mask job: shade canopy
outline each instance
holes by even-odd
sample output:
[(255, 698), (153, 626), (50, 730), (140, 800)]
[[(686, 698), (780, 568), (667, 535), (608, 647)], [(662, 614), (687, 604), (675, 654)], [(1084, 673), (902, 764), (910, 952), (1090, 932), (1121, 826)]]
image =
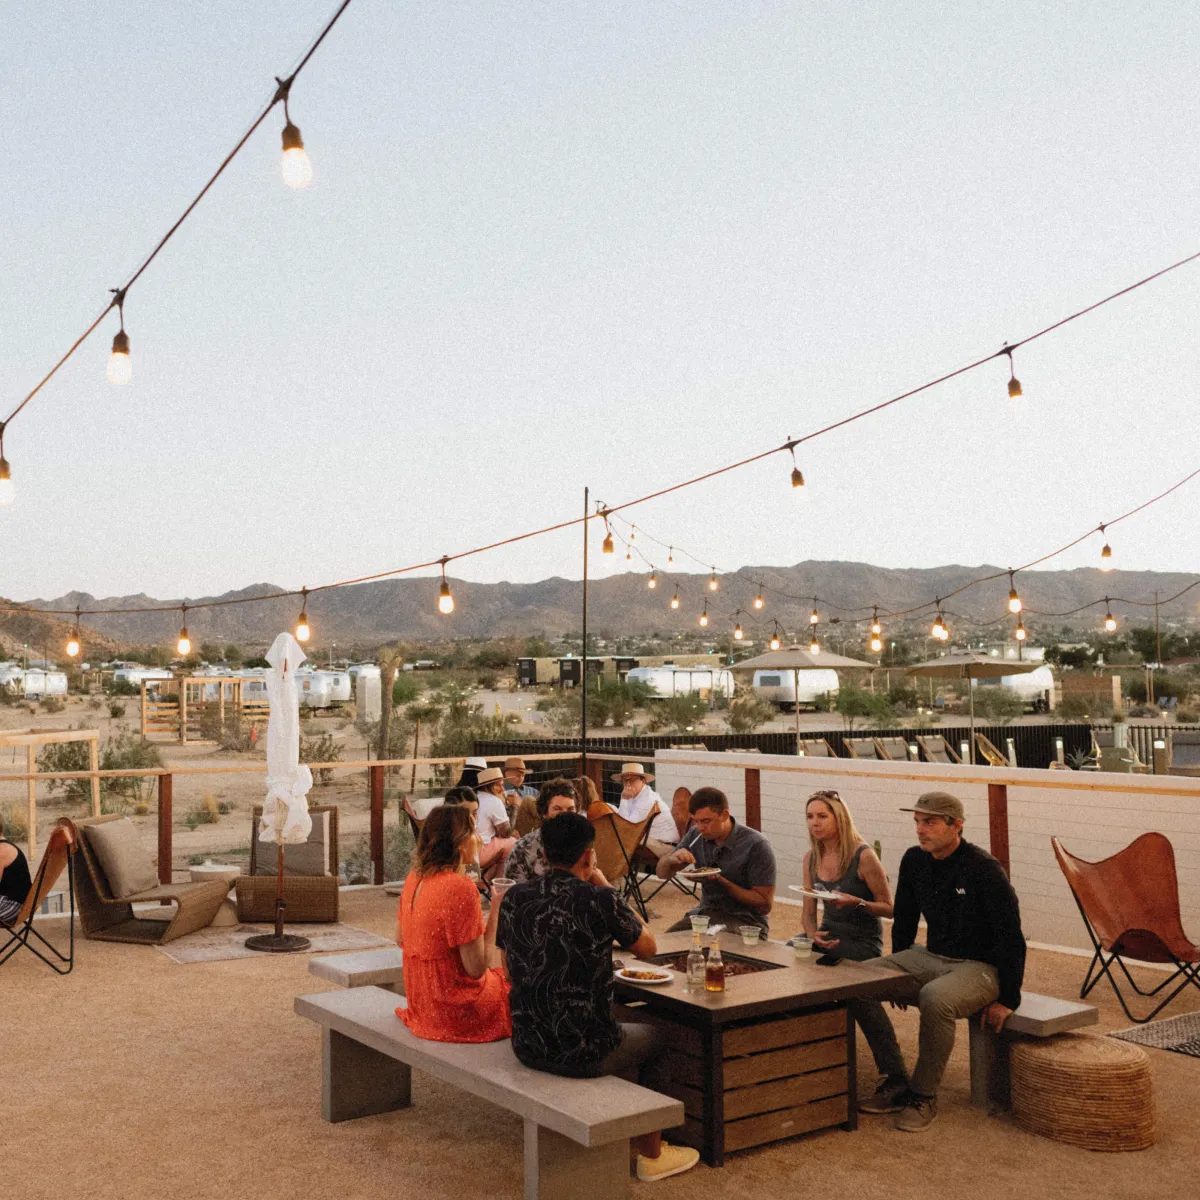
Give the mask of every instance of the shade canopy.
[(876, 664), (825, 652), (813, 653), (796, 646), (770, 652), (730, 665), (731, 670), (781, 670), (796, 671), (811, 670), (876, 669)]
[(296, 684), (296, 672), (306, 656), (292, 634), (284, 632), (276, 637), (266, 657), (271, 668), (265, 680), (270, 708), (267, 736), (267, 794), (264, 802), (259, 831), (259, 841), (286, 844), (304, 843), (313, 829), (307, 803), (307, 794), (313, 783), (310, 767), (299, 762), (299, 695)]
[(971, 652), (958, 652), (903, 668), (907, 673), (927, 677), (968, 679), (995, 678), (1026, 673), (1035, 670), (1044, 664), (1037, 662), (1007, 660)]

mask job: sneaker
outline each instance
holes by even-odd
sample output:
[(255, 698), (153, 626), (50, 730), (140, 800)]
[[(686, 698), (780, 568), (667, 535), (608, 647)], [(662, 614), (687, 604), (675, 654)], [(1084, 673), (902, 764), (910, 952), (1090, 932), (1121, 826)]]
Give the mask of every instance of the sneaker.
[(657, 1157), (651, 1158), (638, 1154), (637, 1159), (637, 1178), (642, 1181), (656, 1181), (684, 1172), (694, 1167), (699, 1160), (699, 1151), (691, 1147), (673, 1146), (664, 1141), (661, 1144), (661, 1154)]
[(895, 1119), (894, 1126), (898, 1131), (917, 1133), (927, 1131), (937, 1118), (937, 1097), (924, 1096), (910, 1092), (906, 1098), (905, 1106)]
[(907, 1080), (897, 1080), (884, 1078), (880, 1082), (872, 1095), (858, 1102), (858, 1112), (874, 1115), (899, 1112), (905, 1107), (908, 1091)]

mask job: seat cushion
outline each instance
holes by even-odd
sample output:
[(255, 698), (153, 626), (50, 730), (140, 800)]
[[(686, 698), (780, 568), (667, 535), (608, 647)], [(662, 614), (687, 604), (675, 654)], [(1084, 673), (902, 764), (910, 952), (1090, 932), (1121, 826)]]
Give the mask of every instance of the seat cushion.
[(98, 859), (112, 894), (116, 898), (125, 898), (156, 887), (159, 881), (154, 861), (144, 846), (131, 820), (123, 819), (84, 826), (84, 833), (92, 850)]
[[(329, 875), (329, 811), (311, 814), (312, 828), (306, 842), (284, 846), (284, 876), (316, 876)], [(277, 872), (278, 849), (275, 843), (260, 841), (256, 845), (255, 875), (266, 876), (275, 876)]]

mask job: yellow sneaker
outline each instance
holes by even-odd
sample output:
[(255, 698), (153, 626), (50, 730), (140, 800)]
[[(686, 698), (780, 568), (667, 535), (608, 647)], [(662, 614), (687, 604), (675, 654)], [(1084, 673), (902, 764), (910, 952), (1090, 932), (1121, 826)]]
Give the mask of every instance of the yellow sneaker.
[(692, 1168), (699, 1161), (699, 1152), (693, 1148), (670, 1145), (663, 1140), (660, 1155), (654, 1159), (638, 1154), (637, 1159), (637, 1178), (642, 1181), (655, 1181), (679, 1174)]

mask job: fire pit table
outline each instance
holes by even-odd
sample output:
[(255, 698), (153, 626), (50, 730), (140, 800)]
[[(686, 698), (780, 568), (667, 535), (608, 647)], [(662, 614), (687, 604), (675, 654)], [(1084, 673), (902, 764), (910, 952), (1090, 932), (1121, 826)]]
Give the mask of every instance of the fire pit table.
[[(857, 1128), (854, 1022), (845, 1004), (849, 998), (881, 996), (895, 972), (845, 960), (832, 967), (816, 966), (815, 959), (797, 960), (790, 946), (768, 942), (746, 947), (737, 935), (720, 934), (722, 956), (728, 968), (725, 992), (688, 991), (681, 972), (666, 986), (615, 980), (619, 1018), (658, 1026), (671, 1048), (671, 1094), (685, 1104), (685, 1124), (671, 1136), (698, 1149), (708, 1166), (722, 1167), (726, 1153), (833, 1126)], [(691, 935), (687, 932), (660, 936), (658, 958), (669, 966), (691, 947)]]

